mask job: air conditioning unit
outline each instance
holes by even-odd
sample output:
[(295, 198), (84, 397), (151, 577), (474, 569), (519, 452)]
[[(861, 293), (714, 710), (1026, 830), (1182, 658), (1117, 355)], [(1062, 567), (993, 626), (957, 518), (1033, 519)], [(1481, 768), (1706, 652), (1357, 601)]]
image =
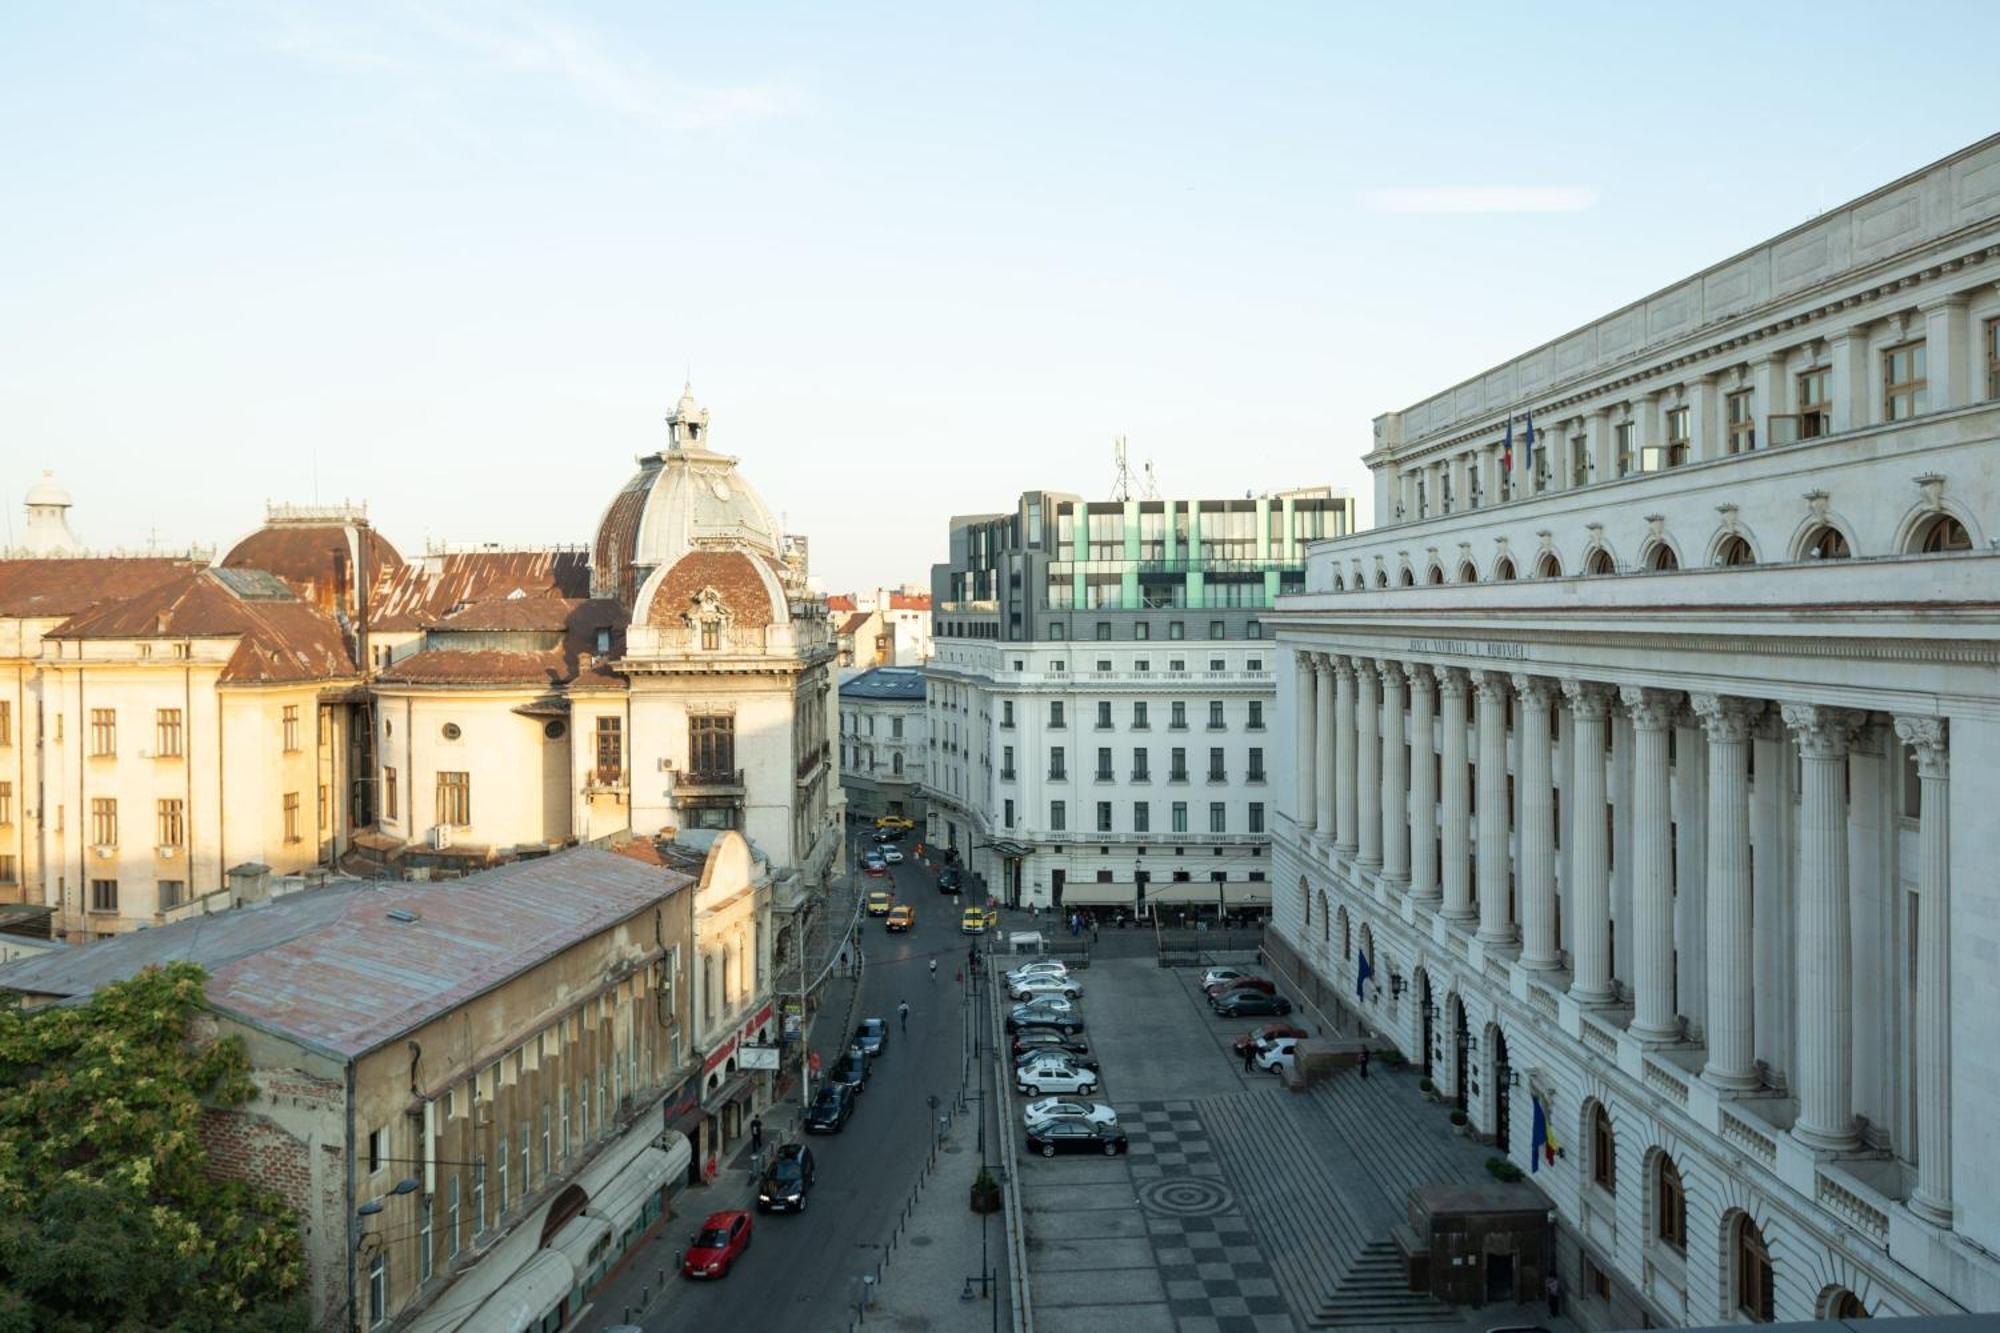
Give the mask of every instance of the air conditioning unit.
[(482, 1101), (475, 1104), (473, 1118), (474, 1126), (483, 1128), (490, 1126), (493, 1120), (493, 1109), (490, 1101)]
[(668, 757), (661, 757), (658, 761), (658, 771), (663, 772), (670, 772), (674, 771), (675, 765), (673, 760)]
[(429, 847), (434, 850), (441, 850), (448, 849), (452, 844), (452, 829), (450, 825), (441, 824), (430, 827), (427, 834), (427, 842)]
[(99, 844), (92, 847), (93, 855), (101, 859), (110, 859), (116, 856), (116, 845)]
[(174, 845), (160, 845), (158, 848), (158, 854), (161, 859), (172, 859), (178, 854), (179, 848)]

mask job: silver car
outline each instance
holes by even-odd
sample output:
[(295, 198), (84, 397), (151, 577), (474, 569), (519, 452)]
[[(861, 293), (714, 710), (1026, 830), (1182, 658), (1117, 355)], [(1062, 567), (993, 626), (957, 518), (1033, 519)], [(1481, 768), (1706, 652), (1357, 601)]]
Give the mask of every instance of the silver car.
[(1059, 996), (1066, 1000), (1073, 1001), (1081, 998), (1083, 991), (1082, 985), (1065, 975), (1038, 975), (1008, 982), (1010, 997), (1017, 1002), (1027, 1002), (1046, 996)]

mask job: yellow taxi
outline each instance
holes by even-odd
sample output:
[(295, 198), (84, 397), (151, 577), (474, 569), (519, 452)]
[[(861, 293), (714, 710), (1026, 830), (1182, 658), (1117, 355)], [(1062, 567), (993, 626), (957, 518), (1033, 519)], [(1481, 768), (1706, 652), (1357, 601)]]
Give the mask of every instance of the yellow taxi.
[(898, 904), (888, 913), (885, 923), (886, 930), (890, 932), (908, 932), (914, 925), (915, 917), (914, 908), (906, 904)]
[(885, 815), (875, 820), (875, 827), (882, 830), (895, 829), (908, 831), (914, 829), (914, 821), (905, 817), (893, 815)]
[(872, 916), (886, 916), (892, 911), (893, 897), (889, 891), (876, 890), (869, 893), (866, 900), (866, 912)]
[(998, 914), (996, 909), (978, 906), (964, 908), (961, 919), (961, 931), (965, 934), (982, 934), (989, 928), (998, 926)]

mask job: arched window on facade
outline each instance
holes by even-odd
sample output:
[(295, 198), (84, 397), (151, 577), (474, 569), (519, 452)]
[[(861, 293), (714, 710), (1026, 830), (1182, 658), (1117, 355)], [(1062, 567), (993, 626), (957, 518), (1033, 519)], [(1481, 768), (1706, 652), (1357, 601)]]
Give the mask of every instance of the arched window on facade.
[(1514, 562), (1509, 558), (1503, 557), (1495, 563), (1494, 575), (1495, 581), (1514, 581), (1516, 577)]
[(1302, 902), (1302, 913), (1304, 926), (1309, 927), (1313, 920), (1311, 891), (1306, 879), (1302, 876), (1299, 882), (1299, 890)]
[(1351, 944), (1350, 922), (1344, 906), (1337, 911), (1339, 934), (1339, 958), (1345, 962), (1349, 955)]
[(1469, 561), (1465, 561), (1459, 566), (1458, 575), (1458, 583), (1475, 583), (1479, 581), (1476, 567)]
[(1381, 570), (1377, 572), (1376, 581), (1377, 588), (1385, 588), (1389, 586), (1389, 578), (1386, 570)]
[(1824, 1318), (1834, 1320), (1867, 1319), (1872, 1316), (1861, 1300), (1853, 1291), (1842, 1288), (1829, 1293), (1824, 1303)]
[(1590, 1139), (1590, 1175), (1593, 1184), (1607, 1193), (1616, 1194), (1616, 1158), (1615, 1133), (1608, 1112), (1602, 1103), (1594, 1103), (1591, 1112)]
[(1560, 559), (1554, 551), (1544, 551), (1537, 562), (1535, 576), (1539, 579), (1552, 579), (1562, 577), (1562, 567)]
[(1646, 566), (1653, 571), (1673, 571), (1679, 568), (1678, 559), (1672, 547), (1664, 542), (1658, 542), (1650, 553)]
[(1684, 1255), (1686, 1250), (1686, 1197), (1677, 1167), (1669, 1155), (1663, 1152), (1657, 1155), (1654, 1171), (1654, 1232), (1656, 1239)]
[(1850, 559), (1852, 552), (1846, 539), (1839, 529), (1830, 524), (1823, 524), (1808, 535), (1801, 547), (1801, 557), (1806, 560)]
[(1588, 576), (1602, 576), (1612, 574), (1616, 571), (1609, 551), (1602, 547), (1597, 547), (1592, 549), (1586, 559), (1584, 572)]
[(1733, 1297), (1736, 1309), (1754, 1322), (1772, 1322), (1774, 1318), (1774, 1276), (1768, 1248), (1760, 1230), (1751, 1218), (1739, 1213), (1734, 1220), (1732, 1241)]
[(1749, 566), (1755, 564), (1754, 553), (1747, 539), (1739, 534), (1733, 534), (1723, 540), (1717, 550), (1716, 565), (1724, 567)]
[(1322, 944), (1324, 945), (1330, 941), (1331, 935), (1331, 919), (1328, 913), (1328, 904), (1325, 892), (1321, 891), (1319, 901), (1322, 929)]
[(1936, 554), (1969, 551), (1972, 545), (1969, 533), (1959, 520), (1948, 514), (1940, 514), (1929, 521), (1919, 531), (1915, 547), (1919, 554)]
[(1406, 587), (1410, 587), (1415, 586), (1416, 580), (1413, 571), (1407, 567), (1404, 567), (1401, 572), (1400, 579), (1401, 586)]

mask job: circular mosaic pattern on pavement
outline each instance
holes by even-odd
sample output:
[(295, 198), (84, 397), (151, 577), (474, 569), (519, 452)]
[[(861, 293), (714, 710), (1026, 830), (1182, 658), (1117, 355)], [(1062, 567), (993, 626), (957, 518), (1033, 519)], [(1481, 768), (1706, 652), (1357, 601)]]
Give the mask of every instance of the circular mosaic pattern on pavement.
[(1155, 1215), (1181, 1217), (1218, 1215), (1232, 1210), (1235, 1205), (1233, 1196), (1220, 1181), (1208, 1177), (1186, 1176), (1157, 1179), (1141, 1185), (1138, 1190), (1138, 1197), (1142, 1207)]

